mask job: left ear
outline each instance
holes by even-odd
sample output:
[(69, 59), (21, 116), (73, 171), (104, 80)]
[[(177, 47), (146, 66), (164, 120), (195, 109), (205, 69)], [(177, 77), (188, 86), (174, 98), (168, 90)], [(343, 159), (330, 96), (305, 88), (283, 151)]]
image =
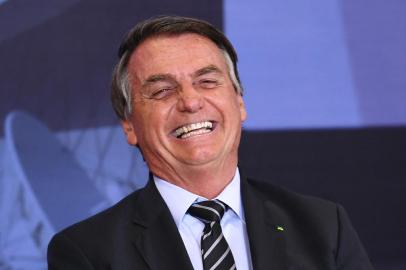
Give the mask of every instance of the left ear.
[(244, 101), (241, 95), (239, 94), (238, 93), (238, 98), (237, 96), (240, 112), (241, 118), (241, 122), (245, 121), (247, 117), (247, 114)]
[(129, 120), (122, 120), (121, 123), (122, 128), (126, 136), (128, 144), (135, 146), (137, 143), (138, 142), (136, 134), (134, 128), (132, 124)]

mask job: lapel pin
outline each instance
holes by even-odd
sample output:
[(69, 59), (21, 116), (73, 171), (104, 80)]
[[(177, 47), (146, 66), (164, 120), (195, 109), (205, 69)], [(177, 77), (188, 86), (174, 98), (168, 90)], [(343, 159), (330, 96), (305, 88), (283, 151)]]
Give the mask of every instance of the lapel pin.
[(276, 226), (276, 229), (279, 231), (284, 231), (284, 228), (281, 226)]

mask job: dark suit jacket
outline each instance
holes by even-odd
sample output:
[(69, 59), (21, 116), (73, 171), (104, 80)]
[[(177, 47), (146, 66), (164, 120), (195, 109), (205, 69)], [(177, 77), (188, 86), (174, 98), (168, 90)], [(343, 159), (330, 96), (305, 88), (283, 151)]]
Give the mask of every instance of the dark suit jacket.
[[(341, 206), (323, 200), (296, 194), (268, 184), (247, 179), (241, 176), (242, 196), (245, 213), (253, 267), (257, 270), (273, 269), (278, 270), (311, 270), (345, 269), (350, 270), (372, 269), (370, 262), (345, 212)], [(109, 269), (116, 270), (171, 269), (184, 270), (193, 268), (170, 212), (154, 184), (151, 180), (146, 187), (133, 193), (111, 208), (86, 220), (72, 226), (55, 235), (49, 244), (48, 253), (48, 262), (49, 270), (72, 270)]]

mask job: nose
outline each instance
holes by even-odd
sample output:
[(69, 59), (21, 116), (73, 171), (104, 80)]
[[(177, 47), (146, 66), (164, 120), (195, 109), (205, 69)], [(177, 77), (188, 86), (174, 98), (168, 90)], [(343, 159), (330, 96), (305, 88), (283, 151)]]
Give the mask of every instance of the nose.
[(190, 87), (185, 87), (178, 93), (179, 97), (177, 105), (178, 110), (182, 112), (188, 112), (193, 113), (198, 111), (203, 107), (204, 101), (204, 100), (201, 93), (196, 89), (192, 86), (188, 86)]

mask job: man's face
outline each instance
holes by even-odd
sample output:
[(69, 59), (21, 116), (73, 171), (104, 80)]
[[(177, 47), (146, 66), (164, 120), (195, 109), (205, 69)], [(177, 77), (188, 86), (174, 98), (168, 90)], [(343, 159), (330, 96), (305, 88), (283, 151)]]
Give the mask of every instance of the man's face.
[(223, 53), (213, 42), (206, 38), (195, 34), (184, 34), (177, 36), (160, 36), (147, 39), (132, 54), (128, 67), (131, 85), (133, 90), (132, 97), (133, 112), (127, 121), (123, 121), (123, 127), (126, 132), (129, 143), (139, 145), (151, 171), (161, 177), (169, 176), (171, 172), (176, 172), (177, 168), (192, 168), (196, 166), (218, 165), (237, 160), (237, 151), (240, 139), (241, 123), (246, 119), (246, 113), (242, 97), (236, 92), (230, 79), (228, 67)]

